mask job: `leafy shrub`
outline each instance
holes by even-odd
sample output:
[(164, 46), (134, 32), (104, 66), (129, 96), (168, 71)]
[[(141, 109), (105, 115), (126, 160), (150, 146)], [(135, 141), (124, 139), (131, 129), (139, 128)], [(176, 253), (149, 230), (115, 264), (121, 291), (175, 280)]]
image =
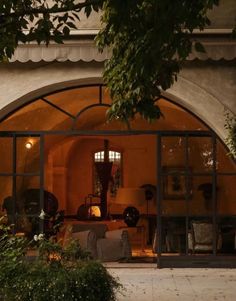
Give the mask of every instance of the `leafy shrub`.
[(38, 256), (31, 260), (26, 256), (27, 250), (35, 245), (35, 242), (29, 242), (23, 238), (16, 237), (8, 233), (9, 229), (4, 229), (0, 241), (0, 299), (7, 301), (17, 300), (26, 301), (57, 301), (63, 300), (72, 301), (82, 300), (85, 301), (116, 301), (116, 292), (121, 286), (107, 271), (101, 263), (89, 259), (88, 253), (84, 252), (77, 243), (71, 243), (65, 250), (58, 244), (44, 239), (40, 240), (34, 248), (38, 252)]
[(226, 118), (225, 129), (227, 130), (228, 134), (226, 139), (226, 143), (230, 150), (230, 153), (229, 153), (232, 157), (236, 158), (236, 116), (228, 113), (226, 113)]

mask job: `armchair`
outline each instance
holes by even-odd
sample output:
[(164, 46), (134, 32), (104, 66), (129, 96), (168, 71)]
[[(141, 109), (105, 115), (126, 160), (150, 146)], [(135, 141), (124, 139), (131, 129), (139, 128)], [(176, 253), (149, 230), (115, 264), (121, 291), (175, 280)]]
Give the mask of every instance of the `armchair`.
[[(188, 234), (188, 246), (190, 251), (194, 253), (203, 251), (201, 252), (213, 251), (213, 224), (211, 223), (206, 222), (202, 221), (192, 221), (191, 225), (191, 229), (189, 233)], [(221, 234), (217, 231), (216, 235), (217, 243), (217, 250), (221, 249), (222, 245), (222, 239)]]
[(67, 225), (65, 233), (63, 242), (64, 246), (69, 240), (74, 239), (78, 239), (80, 244), (82, 248), (90, 252), (93, 258), (98, 259), (102, 261), (116, 261), (123, 258), (127, 258), (127, 259), (131, 257), (131, 248), (130, 244), (127, 230), (118, 230), (108, 231), (106, 224), (92, 223), (86, 223), (82, 224)]

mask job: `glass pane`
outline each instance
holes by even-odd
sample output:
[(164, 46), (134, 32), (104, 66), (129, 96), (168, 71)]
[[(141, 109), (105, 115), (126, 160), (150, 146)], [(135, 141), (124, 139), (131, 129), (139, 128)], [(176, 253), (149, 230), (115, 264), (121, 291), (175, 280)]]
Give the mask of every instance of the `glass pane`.
[[(72, 118), (40, 99), (39, 99), (19, 109), (6, 119), (0, 124), (0, 130), (62, 130), (71, 129), (73, 124)], [(138, 115), (130, 122), (132, 129), (148, 130), (202, 130), (206, 129), (205, 125), (188, 112), (171, 102), (164, 99), (159, 99), (158, 104), (165, 117), (166, 118), (161, 118), (152, 123), (149, 123)], [(78, 88), (59, 92), (45, 97), (46, 99), (65, 111), (74, 116), (78, 114), (78, 112), (91, 105), (99, 103), (99, 86), (86, 87)], [(127, 129), (127, 124), (117, 121), (101, 124), (103, 129)], [(102, 87), (102, 96), (103, 104), (110, 104), (111, 102), (109, 92), (106, 87)]]
[[(35, 194), (32, 195), (34, 196), (30, 199), (29, 197), (30, 207), (26, 204), (25, 195), (25, 193), (26, 195), (28, 190), (37, 189), (39, 190), (40, 184), (40, 177), (38, 176), (17, 176), (16, 179), (16, 193), (17, 205), (19, 209), (20, 214), (24, 213), (28, 215), (38, 215), (40, 212), (40, 204), (37, 202), (33, 200), (36, 199)], [(36, 194), (37, 198), (40, 194)]]
[(76, 122), (75, 129), (80, 130), (127, 130), (127, 125), (123, 122), (116, 120), (109, 122), (107, 122), (107, 118), (106, 116), (108, 108), (109, 107), (97, 105), (99, 106), (97, 106), (89, 109), (83, 112), (78, 118)]
[(233, 176), (218, 176), (217, 179), (217, 197), (218, 195), (217, 202), (217, 206), (218, 214), (221, 215), (236, 215), (236, 191), (235, 187), (236, 179), (236, 175), (231, 175)]
[(0, 176), (0, 195), (1, 205), (1, 209), (4, 215), (6, 215), (7, 220), (6, 220), (9, 224), (13, 224), (14, 222), (14, 217), (13, 215), (15, 211), (14, 208), (14, 201), (12, 197), (13, 178), (9, 176)]
[(17, 232), (23, 232), (28, 237), (32, 238), (34, 234), (40, 233), (42, 228), (42, 221), (39, 216), (41, 212), (40, 199), (40, 178), (37, 176), (17, 176), (16, 179), (16, 195), (18, 212), (17, 221), (17, 229), (16, 227)]
[(235, 251), (236, 247), (235, 242), (236, 224), (236, 220), (235, 215), (236, 217), (235, 196), (235, 192), (236, 174), (231, 176), (217, 176), (217, 202), (218, 224), (218, 252), (227, 255), (232, 255)]
[(82, 113), (78, 118), (76, 122), (76, 129), (81, 130), (91, 130), (96, 129), (106, 123), (106, 112), (107, 108), (106, 107), (98, 106), (97, 107), (91, 108)]
[(161, 252), (164, 253), (176, 253), (181, 254), (185, 253), (186, 245), (186, 234), (185, 217), (172, 217), (168, 216), (170, 217), (162, 217), (162, 229), (161, 233), (162, 237), (162, 241)]
[(189, 162), (189, 167), (191, 168), (193, 172), (211, 172), (213, 168), (213, 146), (211, 137), (190, 137), (188, 141)]
[(59, 107), (73, 115), (76, 116), (79, 111), (90, 105), (99, 103), (99, 86), (94, 86), (96, 87), (86, 87), (68, 90), (56, 93), (45, 97), (48, 100)]
[(9, 117), (0, 123), (0, 130), (23, 131), (30, 131), (51, 130), (69, 130), (72, 126), (72, 119), (63, 113), (49, 105), (42, 100), (38, 100), (18, 110)]
[(162, 178), (162, 214), (167, 215), (181, 215), (185, 216), (187, 213), (187, 204), (186, 200), (191, 197), (191, 191), (188, 187), (188, 183), (189, 181), (187, 176), (184, 175), (185, 171), (183, 168), (171, 167), (163, 167), (163, 173), (165, 173)]
[(104, 160), (104, 151), (101, 151), (96, 153), (95, 154), (94, 156), (95, 162), (103, 162)]
[(39, 172), (40, 170), (40, 138), (36, 137), (18, 137), (17, 140), (17, 146), (16, 150), (17, 150), (16, 156), (17, 168), (17, 173), (26, 173)]
[(167, 216), (173, 214), (177, 216), (179, 215), (181, 216), (183, 215), (184, 217), (187, 213), (187, 209), (186, 202), (184, 199), (181, 199), (177, 200), (163, 200), (162, 205), (162, 215), (166, 215)]
[(220, 172), (232, 172), (236, 173), (236, 164), (233, 159), (228, 153), (228, 151), (224, 145), (218, 140), (217, 143), (217, 171)]
[[(108, 187), (108, 193), (109, 191), (111, 197), (115, 197), (117, 190), (121, 185), (121, 153), (119, 152), (113, 151), (109, 151), (109, 161), (112, 162), (111, 174)], [(95, 164), (94, 163), (93, 178), (93, 184), (94, 182), (93, 192), (94, 194), (99, 196), (101, 195), (102, 187), (101, 182), (98, 175)], [(104, 151), (100, 151), (95, 153), (94, 154), (94, 162), (104, 162)]]
[(222, 215), (217, 218), (218, 239), (218, 253), (220, 253), (226, 255), (230, 255), (235, 254), (235, 238), (236, 220), (235, 216), (226, 215)]
[(185, 222), (185, 218), (184, 216), (182, 217), (168, 217), (162, 218), (162, 252), (171, 253), (183, 254), (185, 253), (186, 243), (186, 237)]
[(192, 198), (188, 204), (189, 214), (188, 237), (188, 248), (189, 253), (200, 253), (212, 254), (213, 250), (214, 229), (212, 216), (214, 215), (213, 208), (213, 191), (212, 176), (193, 176), (192, 181)]
[(163, 137), (161, 142), (162, 146), (161, 155), (162, 153), (162, 166), (181, 167), (185, 167), (185, 137), (178, 136), (180, 137)]
[(13, 171), (13, 138), (11, 137), (0, 137), (0, 173), (12, 173)]
[(213, 188), (212, 181), (212, 177), (210, 176), (195, 176), (193, 177), (192, 178), (192, 198), (189, 202), (189, 214), (192, 216), (205, 216), (212, 215), (213, 211), (213, 194), (212, 190)]
[(188, 237), (188, 250), (189, 254), (212, 254), (213, 252), (214, 246), (215, 228), (213, 223), (213, 219), (209, 217), (198, 216), (194, 216), (189, 218)]
[(157, 103), (160, 107), (161, 111), (165, 117), (166, 118), (161, 118), (156, 121), (156, 128), (162, 130), (198, 130), (196, 131), (203, 130), (208, 130), (204, 124), (198, 119), (195, 116), (188, 112), (183, 108), (165, 99), (160, 98), (162, 99), (158, 99)]
[(111, 99), (110, 94), (108, 88), (103, 86), (102, 88), (103, 96), (103, 103), (111, 104)]
[(185, 110), (177, 105), (167, 100), (160, 98), (162, 99), (158, 99), (157, 103), (161, 110), (165, 118), (160, 118), (150, 123), (145, 120), (137, 114), (134, 119), (130, 121), (131, 128), (138, 130), (164, 130), (162, 131), (170, 130), (174, 131), (179, 130), (183, 131), (188, 130), (198, 130), (196, 131), (204, 130), (208, 130), (204, 124), (201, 121)]

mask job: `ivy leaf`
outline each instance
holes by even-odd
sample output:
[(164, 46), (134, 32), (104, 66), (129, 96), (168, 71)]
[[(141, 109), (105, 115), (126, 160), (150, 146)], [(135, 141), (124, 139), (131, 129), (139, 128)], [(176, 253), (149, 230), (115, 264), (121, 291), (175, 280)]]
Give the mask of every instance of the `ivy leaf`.
[(71, 28), (76, 29), (77, 29), (76, 25), (72, 22), (67, 22), (66, 25)]
[(197, 52), (206, 53), (206, 51), (204, 47), (201, 43), (197, 42), (194, 44), (195, 49)]
[(85, 6), (84, 12), (85, 10), (85, 14), (87, 18), (89, 17), (92, 11), (92, 10), (91, 6), (87, 6), (86, 8)]
[(65, 36), (69, 36), (70, 31), (69, 27), (65, 26), (63, 29), (63, 32)]

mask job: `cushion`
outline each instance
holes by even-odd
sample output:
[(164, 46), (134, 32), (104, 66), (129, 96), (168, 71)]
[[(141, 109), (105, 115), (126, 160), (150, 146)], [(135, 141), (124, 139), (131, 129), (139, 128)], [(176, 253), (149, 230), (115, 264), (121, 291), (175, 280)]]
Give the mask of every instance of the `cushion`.
[(124, 230), (120, 229), (116, 230), (108, 231), (105, 233), (105, 238), (120, 239), (122, 238), (122, 234)]
[(209, 223), (196, 223), (194, 222), (192, 223), (194, 234), (195, 243), (197, 244), (201, 244), (212, 245), (213, 241), (213, 225)]
[(102, 238), (104, 239), (98, 239), (97, 244), (97, 249), (98, 259), (100, 259), (102, 261), (116, 261), (124, 257), (123, 254), (123, 245), (121, 240), (119, 239), (108, 239)]
[(108, 229), (107, 225), (106, 224), (98, 223), (82, 223), (78, 224), (73, 224), (71, 225), (72, 229), (71, 233), (85, 231), (89, 230), (93, 231), (96, 235), (97, 238), (103, 238), (105, 237), (105, 233)]
[(72, 233), (71, 238), (72, 239), (77, 239), (82, 249), (89, 252), (93, 258), (97, 258), (97, 251), (96, 242), (97, 240), (96, 235), (93, 231), (87, 230), (88, 231), (76, 232)]
[(190, 232), (188, 232), (188, 248), (191, 250), (193, 250), (193, 240), (192, 233)]

